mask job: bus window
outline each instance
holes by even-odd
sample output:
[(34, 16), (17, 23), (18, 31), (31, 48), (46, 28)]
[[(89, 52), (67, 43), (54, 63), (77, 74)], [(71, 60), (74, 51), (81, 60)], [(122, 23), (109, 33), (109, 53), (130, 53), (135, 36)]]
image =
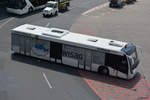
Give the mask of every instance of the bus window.
[(97, 64), (105, 65), (104, 64), (104, 62), (105, 58), (104, 60), (105, 56), (105, 53), (101, 52), (99, 52), (93, 51), (92, 54), (92, 63)]
[(26, 5), (26, 4), (25, 0), (9, 0), (8, 3), (8, 7), (10, 8), (19, 9), (23, 9)]
[(126, 56), (122, 56), (113, 54), (106, 53), (105, 56), (105, 65), (113, 68), (114, 69), (115, 69), (123, 73), (126, 73), (127, 75), (128, 71), (128, 65), (127, 61)]
[(129, 56), (129, 60), (131, 67), (132, 70), (136, 68), (139, 62), (138, 56), (136, 51), (134, 52)]
[(32, 4), (34, 7), (40, 6), (46, 4), (48, 0), (29, 0)]
[(113, 54), (106, 53), (105, 56), (105, 65), (108, 66), (112, 67), (113, 69), (117, 69), (118, 64), (117, 61), (118, 63), (117, 56)]

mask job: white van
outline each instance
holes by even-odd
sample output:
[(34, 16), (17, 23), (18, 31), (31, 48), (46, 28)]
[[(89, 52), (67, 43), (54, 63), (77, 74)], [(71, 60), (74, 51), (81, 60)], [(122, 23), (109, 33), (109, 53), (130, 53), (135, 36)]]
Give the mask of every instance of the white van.
[(48, 3), (47, 1), (46, 7), (43, 11), (43, 17), (55, 15), (59, 14), (58, 13), (58, 3), (53, 1), (49, 1)]

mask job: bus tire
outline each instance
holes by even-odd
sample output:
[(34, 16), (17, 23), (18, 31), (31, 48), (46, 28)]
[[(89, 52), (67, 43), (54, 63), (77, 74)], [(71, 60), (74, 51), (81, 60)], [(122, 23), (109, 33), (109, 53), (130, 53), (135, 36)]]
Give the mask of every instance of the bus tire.
[(98, 70), (98, 73), (101, 74), (105, 75), (109, 75), (109, 69), (108, 68), (104, 66), (100, 66)]

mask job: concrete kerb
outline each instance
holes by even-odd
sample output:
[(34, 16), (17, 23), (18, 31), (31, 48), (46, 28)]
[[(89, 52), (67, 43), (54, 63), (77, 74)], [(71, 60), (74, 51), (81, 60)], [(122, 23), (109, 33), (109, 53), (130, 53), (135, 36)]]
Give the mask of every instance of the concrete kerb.
[[(81, 14), (81, 16), (86, 16), (91, 13), (97, 10), (99, 10), (105, 8), (109, 6), (109, 2), (105, 3), (101, 5), (100, 5), (88, 10)], [(74, 22), (78, 22), (79, 19), (80, 21), (80, 16), (79, 18)], [(70, 31), (74, 32), (72, 29), (72, 28), (71, 26)], [(88, 35), (90, 35), (89, 33)], [(94, 33), (93, 35), (95, 35)]]
[(109, 4), (109, 2), (105, 3), (104, 4), (93, 8), (83, 13), (82, 14), (82, 15), (86, 15), (94, 11), (99, 10), (108, 6)]

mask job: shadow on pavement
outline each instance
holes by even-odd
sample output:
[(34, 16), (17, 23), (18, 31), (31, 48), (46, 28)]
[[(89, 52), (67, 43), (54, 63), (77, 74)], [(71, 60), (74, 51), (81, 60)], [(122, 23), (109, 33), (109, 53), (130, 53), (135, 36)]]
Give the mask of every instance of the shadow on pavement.
[(43, 10), (37, 10), (27, 14), (21, 15), (14, 14), (10, 13), (7, 12), (5, 6), (4, 8), (0, 7), (0, 20), (6, 19), (10, 17), (13, 17), (22, 19), (26, 17), (28, 17), (39, 13)]
[[(65, 73), (73, 75), (80, 76), (79, 72), (74, 68), (70, 67), (65, 66), (67, 65), (60, 64), (56, 64), (56, 63), (45, 60), (38, 59), (33, 57), (21, 55), (19, 54), (12, 54), (11, 57), (12, 60), (15, 61), (25, 63), (31, 65), (32, 65), (43, 68), (50, 70), (52, 70)], [(60, 68), (61, 67), (63, 68)]]
[(62, 10), (58, 12), (60, 13), (65, 13), (71, 10), (68, 9), (66, 10)]
[(6, 19), (10, 17), (11, 17), (11, 15), (7, 13), (6, 9), (4, 8), (6, 7), (0, 7), (0, 20)]
[[(30, 16), (35, 15), (39, 13), (41, 13), (42, 9), (38, 9), (40, 10), (36, 10), (30, 13), (29, 13), (23, 15), (11, 14), (13, 17), (22, 19)], [(42, 16), (42, 15), (41, 14), (41, 16)]]
[(109, 86), (110, 85), (119, 87), (134, 90), (132, 91), (136, 91), (135, 86), (139, 83), (142, 78), (142, 75), (139, 73), (137, 73), (135, 77), (133, 79), (127, 80), (119, 78), (108, 76), (104, 75), (100, 75), (96, 73), (89, 72), (79, 71), (82, 77), (83, 76), (85, 79), (95, 81), (97, 83), (103, 83), (101, 84), (105, 83)]
[[(83, 70), (76, 70), (76, 68), (68, 67), (66, 65), (53, 63), (45, 60), (41, 60), (33, 57), (30, 57), (18, 54), (12, 54), (11, 57), (12, 60), (16, 61), (21, 62), (32, 65), (39, 67), (44, 68), (51, 70), (57, 71), (69, 74), (74, 75), (85, 78), (86, 79), (91, 80), (97, 82), (104, 83), (112, 85), (119, 87), (125, 88), (128, 89), (133, 89), (131, 90), (135, 91), (137, 90), (133, 88), (138, 84), (138, 83), (141, 79), (141, 75), (142, 74), (138, 73), (137, 74), (134, 78), (130, 80), (126, 80), (114, 77), (113, 77), (102, 75), (97, 74), (97, 73), (85, 71)], [(62, 67), (64, 68), (59, 68)]]

